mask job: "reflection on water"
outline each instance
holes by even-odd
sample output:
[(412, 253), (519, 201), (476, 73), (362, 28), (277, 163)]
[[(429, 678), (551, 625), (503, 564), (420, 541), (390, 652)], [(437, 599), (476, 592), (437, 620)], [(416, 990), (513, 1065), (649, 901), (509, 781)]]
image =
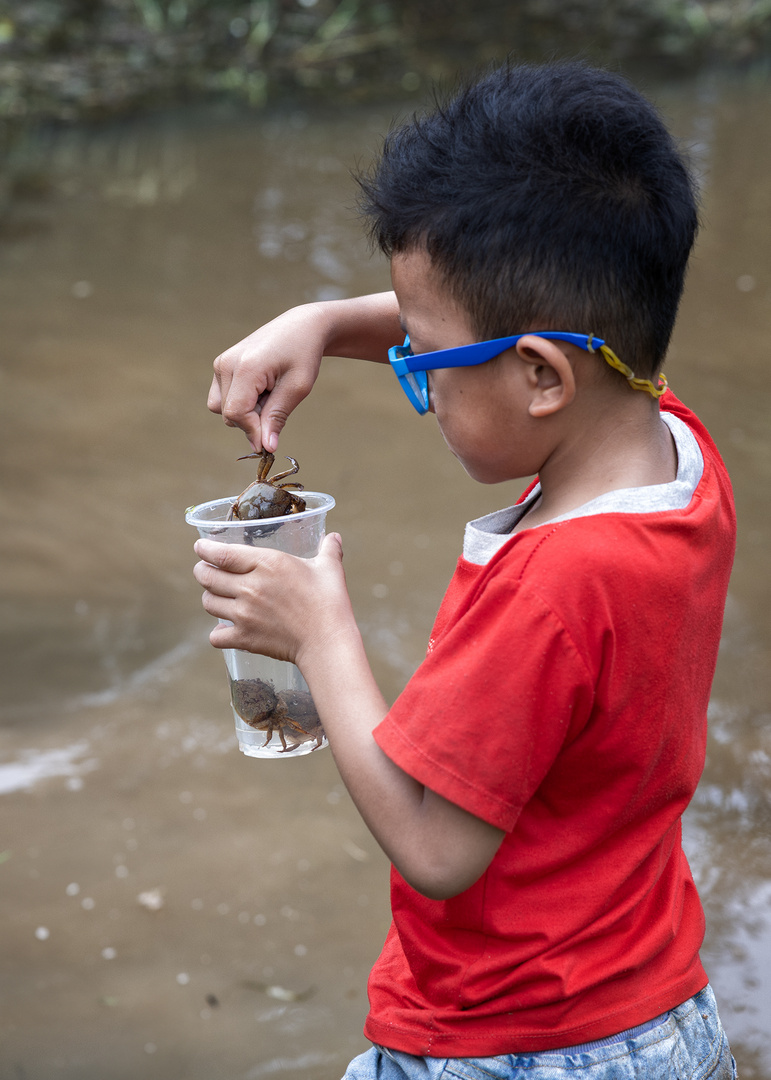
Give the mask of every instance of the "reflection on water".
[[(364, 980), (387, 927), (387, 866), (339, 783), (329, 754), (280, 766), (244, 760), (236, 751), (222, 659), (207, 643), (209, 620), (200, 609), (184, 507), (242, 489), (251, 477), (242, 438), (205, 412), (205, 397), (215, 353), (294, 302), (386, 288), (387, 267), (369, 255), (356, 220), (349, 168), (369, 156), (393, 114), (388, 106), (336, 115), (287, 111), (257, 118), (205, 113), (36, 135), (13, 165), (33, 180), (1, 224), (0, 446), (2, 455), (0, 788), (7, 825), (0, 866), (8, 975), (0, 1024), (8, 1075), (70, 1078), (260, 1076), (334, 1077), (363, 1044)], [(705, 224), (667, 371), (673, 386), (703, 417), (723, 451), (735, 484), (740, 526), (739, 545), (713, 699), (706, 774), (685, 822), (686, 844), (709, 916), (704, 955), (743, 1077), (771, 1077), (771, 859), (768, 512), (770, 383), (766, 370), (771, 253), (769, 91), (711, 79), (659, 91), (659, 102), (691, 149), (701, 171)], [(343, 533), (351, 593), (378, 679), (393, 699), (420, 659), (435, 610), (455, 561), (465, 521), (511, 500), (516, 492), (473, 485), (447, 453), (430, 419), (418, 421), (378, 367), (333, 360), (285, 430), (280, 450), (302, 460), (306, 487), (333, 492), (338, 502), (329, 525)]]
[(22, 750), (18, 760), (0, 764), (0, 794), (30, 790), (43, 779), (61, 776), (68, 777), (66, 788), (72, 791), (80, 790), (83, 786), (81, 774), (98, 768), (99, 762), (95, 759), (82, 760), (89, 750), (89, 744), (84, 741), (67, 747), (63, 747), (41, 752), (33, 750)]

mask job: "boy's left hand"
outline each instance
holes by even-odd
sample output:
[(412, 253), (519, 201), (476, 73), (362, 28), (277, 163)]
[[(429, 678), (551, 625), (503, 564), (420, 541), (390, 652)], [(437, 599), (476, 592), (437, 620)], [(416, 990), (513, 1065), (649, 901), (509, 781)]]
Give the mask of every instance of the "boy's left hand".
[(332, 533), (325, 538), (318, 556), (311, 559), (298, 558), (275, 550), (198, 539), (194, 549), (202, 560), (195, 565), (193, 574), (204, 590), (202, 602), (207, 612), (216, 617), (231, 622), (233, 626), (219, 625), (210, 633), (211, 644), (220, 649), (240, 649), (269, 656), (301, 665), (304, 652), (330, 640), (339, 624), (353, 619), (342, 566), (342, 543), (338, 534)]

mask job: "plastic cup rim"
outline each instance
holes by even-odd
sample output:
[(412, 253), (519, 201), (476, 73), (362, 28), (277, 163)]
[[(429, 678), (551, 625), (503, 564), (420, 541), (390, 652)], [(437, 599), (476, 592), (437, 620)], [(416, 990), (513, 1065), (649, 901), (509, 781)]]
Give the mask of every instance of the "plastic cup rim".
[(296, 514), (256, 519), (249, 521), (236, 520), (228, 521), (224, 519), (208, 518), (200, 516), (209, 508), (215, 507), (219, 504), (232, 504), (237, 499), (238, 495), (223, 497), (189, 507), (185, 510), (185, 521), (196, 527), (200, 525), (215, 525), (219, 528), (242, 528), (246, 526), (262, 525), (266, 523), (280, 523), (297, 522), (327, 512), (333, 508), (336, 503), (334, 497), (326, 493), (313, 491), (302, 491), (302, 498), (316, 498), (322, 501), (317, 506), (308, 508)]

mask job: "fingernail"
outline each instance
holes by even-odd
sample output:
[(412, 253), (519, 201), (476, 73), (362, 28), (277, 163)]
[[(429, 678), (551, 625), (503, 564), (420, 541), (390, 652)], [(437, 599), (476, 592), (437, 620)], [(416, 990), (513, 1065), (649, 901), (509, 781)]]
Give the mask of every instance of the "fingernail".
[(277, 448), (278, 440), (278, 434), (275, 432), (270, 432), (267, 439), (267, 448), (269, 452), (274, 453)]

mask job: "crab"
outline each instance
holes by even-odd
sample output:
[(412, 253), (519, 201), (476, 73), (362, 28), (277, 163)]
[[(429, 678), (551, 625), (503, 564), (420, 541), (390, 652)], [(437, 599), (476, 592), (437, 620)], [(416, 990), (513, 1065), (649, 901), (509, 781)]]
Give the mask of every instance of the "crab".
[(298, 746), (315, 739), (314, 751), (322, 746), (325, 734), (321, 721), (310, 693), (306, 691), (294, 690), (284, 690), (277, 693), (278, 705), (275, 716), (283, 717), (284, 728), (279, 730), (279, 737), (285, 736), (294, 744), (285, 750), (289, 751), (294, 750)]
[(303, 691), (282, 690), (276, 693), (272, 685), (264, 680), (254, 679), (231, 680), (231, 697), (234, 709), (244, 722), (255, 729), (267, 732), (264, 747), (270, 743), (274, 732), (278, 733), (283, 748), (278, 753), (291, 752), (314, 738), (317, 744), (311, 750), (317, 749), (323, 745), (324, 732), (310, 693)]
[(303, 490), (303, 485), (292, 482), (280, 484), (279, 481), (298, 472), (299, 466), (295, 459), (287, 456), (292, 467), (268, 479), (268, 475), (274, 463), (274, 455), (264, 449), (239, 458), (238, 461), (257, 457), (259, 464), (256, 479), (238, 496), (228, 512), (227, 521), (238, 520), (246, 521), (285, 516), (302, 512), (306, 507), (305, 501), (291, 490)]

